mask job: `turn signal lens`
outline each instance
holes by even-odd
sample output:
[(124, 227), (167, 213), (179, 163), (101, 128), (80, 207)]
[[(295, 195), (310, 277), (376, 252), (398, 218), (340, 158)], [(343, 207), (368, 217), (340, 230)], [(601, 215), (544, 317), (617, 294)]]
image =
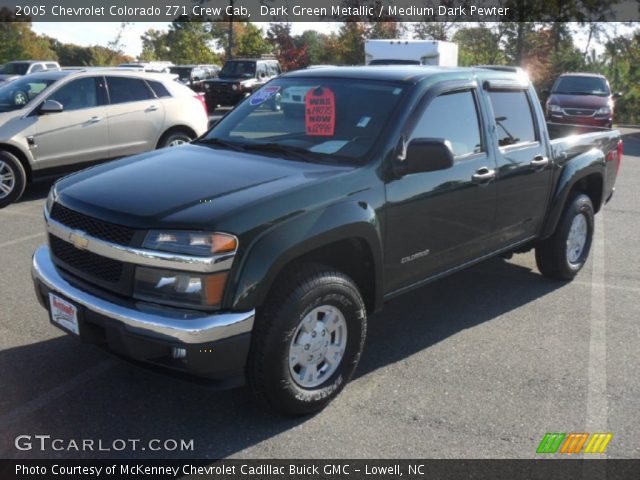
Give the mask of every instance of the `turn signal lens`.
[(224, 292), (227, 276), (227, 272), (205, 276), (205, 303), (208, 305), (217, 305), (221, 303)]

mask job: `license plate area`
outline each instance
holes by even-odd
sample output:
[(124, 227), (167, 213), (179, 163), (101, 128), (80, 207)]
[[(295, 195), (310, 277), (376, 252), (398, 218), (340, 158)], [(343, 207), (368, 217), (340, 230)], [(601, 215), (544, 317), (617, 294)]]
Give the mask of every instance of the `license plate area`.
[(80, 335), (80, 330), (78, 318), (78, 307), (68, 301), (53, 293), (49, 293), (50, 318), (53, 324), (72, 334)]

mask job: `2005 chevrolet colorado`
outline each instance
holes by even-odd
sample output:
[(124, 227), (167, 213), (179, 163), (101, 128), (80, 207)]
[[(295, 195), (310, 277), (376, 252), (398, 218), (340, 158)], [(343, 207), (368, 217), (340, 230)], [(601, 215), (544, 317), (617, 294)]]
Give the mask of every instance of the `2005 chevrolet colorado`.
[[(490, 257), (534, 248), (540, 272), (549, 277), (570, 281), (586, 262), (593, 235), (595, 214), (611, 196), (623, 149), (618, 131), (545, 124), (544, 113), (527, 76), (517, 69), (478, 68), (394, 67), (320, 68), (290, 73), (268, 83), (223, 118), (208, 134), (188, 145), (133, 156), (68, 176), (53, 185), (44, 211), (49, 244), (35, 251), (32, 270), (37, 296), (55, 324), (89, 342), (99, 343), (126, 357), (217, 380), (244, 378), (262, 402), (288, 415), (318, 411), (337, 395), (355, 371), (365, 343), (367, 315), (381, 309), (385, 300)], [(274, 96), (290, 88), (304, 92), (304, 114), (289, 117), (271, 107)]]

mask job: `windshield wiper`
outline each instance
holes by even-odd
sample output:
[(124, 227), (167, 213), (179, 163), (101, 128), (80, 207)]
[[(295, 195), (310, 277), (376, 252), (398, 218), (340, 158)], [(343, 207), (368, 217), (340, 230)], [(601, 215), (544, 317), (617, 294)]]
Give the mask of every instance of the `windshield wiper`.
[(204, 138), (193, 143), (198, 143), (218, 146), (238, 151), (244, 151), (245, 149), (244, 145), (236, 143), (223, 140), (219, 138), (214, 137)]
[(293, 156), (304, 161), (312, 161), (318, 159), (313, 153), (306, 149), (301, 147), (285, 145), (273, 142), (267, 143), (254, 143), (242, 145), (248, 151), (258, 151), (278, 153)]

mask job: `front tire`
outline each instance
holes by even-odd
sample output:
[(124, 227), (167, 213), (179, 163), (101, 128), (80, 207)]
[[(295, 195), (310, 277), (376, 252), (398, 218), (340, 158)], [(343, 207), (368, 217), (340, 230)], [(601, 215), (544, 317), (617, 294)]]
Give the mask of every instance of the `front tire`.
[(0, 151), (0, 208), (3, 208), (16, 201), (21, 197), (25, 189), (27, 180), (26, 173), (22, 164), (13, 154), (5, 151)]
[(569, 202), (552, 236), (540, 243), (536, 248), (536, 262), (541, 273), (550, 278), (561, 280), (572, 280), (582, 268), (586, 262), (591, 247), (594, 230), (594, 209), (590, 198), (584, 194), (577, 194)]
[(292, 416), (312, 413), (320, 410), (336, 397), (351, 377), (357, 366), (362, 352), (366, 335), (366, 310), (361, 296), (355, 283), (344, 274), (319, 265), (304, 265), (290, 272), (286, 280), (271, 293), (266, 305), (257, 315), (247, 367), (247, 378), (249, 386), (259, 403), (283, 414)]

